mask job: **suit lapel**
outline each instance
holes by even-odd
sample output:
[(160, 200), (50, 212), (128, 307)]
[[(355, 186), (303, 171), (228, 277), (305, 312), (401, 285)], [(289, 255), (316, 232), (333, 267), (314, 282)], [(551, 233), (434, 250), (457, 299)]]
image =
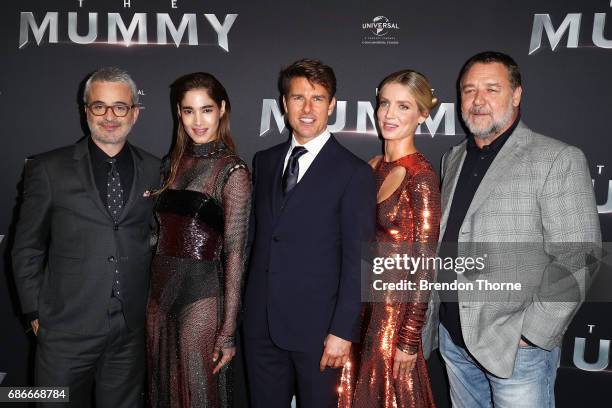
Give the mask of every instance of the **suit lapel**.
[(138, 200), (140, 192), (144, 191), (143, 184), (144, 183), (142, 158), (135, 149), (133, 149), (131, 145), (128, 144), (133, 161), (134, 175), (130, 192), (130, 196), (124, 206), (123, 210), (120, 215), (119, 222), (123, 221), (134, 204)]
[(443, 181), (441, 193), (441, 198), (443, 206), (440, 228), (440, 240), (443, 238), (455, 190), (456, 186), (466, 154), (466, 140), (464, 142), (456, 146), (450, 151), (446, 166), (444, 167)]
[(75, 169), (82, 184), (100, 211), (110, 220), (112, 219), (100, 198), (99, 192), (95, 184), (88, 147), (88, 139), (87, 137), (79, 141), (75, 146), (75, 151), (73, 157), (75, 161)]
[[(318, 185), (326, 176), (333, 174), (333, 170), (331, 169), (333, 150), (338, 143), (332, 134), (327, 142), (326, 142), (313, 161), (306, 172), (291, 192), (287, 200), (287, 206), (290, 201), (299, 201), (299, 195), (314, 191)], [(308, 188), (312, 185), (314, 185), (314, 189)]]
[(520, 159), (523, 154), (528, 129), (520, 122), (516, 129), (510, 136), (495, 158), (481, 182), (473, 198), (464, 220), (468, 220), (478, 209), (488, 197), (494, 188), (498, 186), (502, 181), (506, 177), (510, 174), (510, 170)]

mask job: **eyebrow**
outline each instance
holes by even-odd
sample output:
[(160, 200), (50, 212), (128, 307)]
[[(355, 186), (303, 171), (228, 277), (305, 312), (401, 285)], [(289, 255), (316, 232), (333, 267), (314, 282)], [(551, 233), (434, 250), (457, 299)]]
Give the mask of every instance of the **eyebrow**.
[[(411, 102), (407, 100), (398, 100), (397, 103), (402, 104), (412, 105), (412, 102)], [(384, 97), (380, 97), (379, 100), (380, 101), (390, 102), (390, 100), (389, 99)]]
[[(311, 96), (311, 97), (316, 98), (323, 98), (328, 99), (327, 95), (321, 94), (316, 94)], [(302, 96), (302, 97), (306, 96), (302, 93), (289, 93), (289, 97), (298, 96)]]
[[(185, 106), (181, 106), (181, 109), (194, 109), (193, 107), (188, 105), (183, 105)], [(212, 108), (215, 106), (211, 104), (209, 104), (207, 105), (202, 106), (199, 108)]]
[[(489, 82), (485, 82), (484, 85), (488, 87), (502, 87), (502, 85), (500, 82), (496, 82), (490, 81)], [(475, 87), (476, 87), (476, 85), (472, 83), (466, 83), (468, 84), (463, 84), (461, 87), (462, 90), (466, 88)]]
[[(129, 106), (129, 103), (127, 103), (123, 101), (117, 101), (113, 102), (113, 105), (119, 104), (123, 104), (124, 105)], [(101, 103), (106, 105), (107, 104), (103, 101), (99, 100), (97, 100), (89, 102), (89, 104)]]

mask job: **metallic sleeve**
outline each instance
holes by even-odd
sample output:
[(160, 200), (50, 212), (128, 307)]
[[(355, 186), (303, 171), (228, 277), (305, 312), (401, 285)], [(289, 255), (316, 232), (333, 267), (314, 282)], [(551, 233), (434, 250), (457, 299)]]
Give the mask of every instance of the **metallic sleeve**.
[[(430, 257), (435, 256), (439, 233), (440, 213), (440, 202), (439, 183), (436, 175), (431, 169), (425, 169), (414, 175), (413, 190), (409, 192), (410, 201), (413, 211), (414, 218), (412, 223), (408, 223), (412, 229), (408, 235), (413, 237), (413, 256)], [(424, 326), (430, 291), (420, 290), (411, 296), (410, 302), (406, 306), (404, 317), (400, 326), (397, 341), (397, 348), (410, 354), (416, 354), (421, 337), (421, 331)], [(435, 269), (420, 268), (413, 274), (413, 280), (417, 282), (424, 280), (432, 281), (435, 276)]]

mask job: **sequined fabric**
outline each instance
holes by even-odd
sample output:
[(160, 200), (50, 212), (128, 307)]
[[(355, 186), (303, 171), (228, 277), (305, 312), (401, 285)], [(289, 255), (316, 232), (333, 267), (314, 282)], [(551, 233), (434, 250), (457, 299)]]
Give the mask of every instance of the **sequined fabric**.
[(159, 227), (158, 245), (152, 264), (151, 285), (147, 310), (147, 357), (149, 381), (148, 386), (149, 405), (153, 407), (232, 407), (230, 370), (227, 366), (220, 373), (213, 375), (213, 351), (233, 346), (237, 314), (240, 304), (241, 285), (245, 264), (245, 252), (251, 192), (250, 174), (244, 162), (228, 150), (222, 142), (216, 141), (205, 144), (189, 146), (181, 161), (178, 174), (172, 186), (159, 196), (156, 211)]
[[(350, 361), (344, 367), (339, 388), (339, 408), (435, 407), (429, 376), (421, 348), (421, 331), (424, 323), (429, 296), (428, 291), (412, 291), (408, 301), (399, 301), (390, 292), (383, 302), (365, 303), (362, 312), (362, 343), (354, 346)], [(425, 157), (418, 152), (389, 163), (379, 159), (374, 170), (378, 190), (390, 172), (397, 166), (404, 166), (406, 174), (401, 184), (392, 194), (377, 205), (377, 220), (376, 243), (383, 244), (378, 247), (378, 256), (393, 256), (393, 248), (410, 248), (411, 256), (433, 256), (437, 245), (439, 231), (440, 209), (439, 182), (433, 169)], [(394, 352), (398, 348), (411, 354), (417, 353), (416, 364), (408, 376), (393, 379)], [(411, 276), (404, 272), (402, 278), (416, 281), (433, 278), (434, 270), (420, 269)]]

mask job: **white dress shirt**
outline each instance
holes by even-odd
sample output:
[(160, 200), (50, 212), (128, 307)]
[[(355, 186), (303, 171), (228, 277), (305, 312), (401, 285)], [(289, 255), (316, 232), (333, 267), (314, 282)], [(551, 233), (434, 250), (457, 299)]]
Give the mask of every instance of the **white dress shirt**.
[(320, 151), (331, 136), (331, 133), (326, 129), (323, 133), (303, 145), (300, 145), (296, 140), (294, 135), (292, 135), (291, 145), (285, 157), (283, 168), (283, 175), (286, 168), (291, 153), (294, 147), (297, 146), (302, 146), (307, 149), (307, 152), (303, 154), (298, 158), (299, 170), (297, 182), (299, 183), (302, 178), (317, 156)]

